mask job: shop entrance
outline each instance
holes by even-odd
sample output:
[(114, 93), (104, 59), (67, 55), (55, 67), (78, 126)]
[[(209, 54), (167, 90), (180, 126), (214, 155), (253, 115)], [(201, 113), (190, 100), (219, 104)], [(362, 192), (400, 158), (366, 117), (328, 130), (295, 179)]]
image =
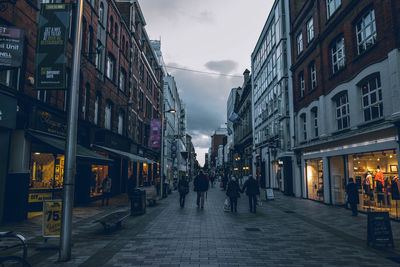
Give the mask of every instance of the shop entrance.
[(306, 160), (307, 176), (307, 190), (308, 198), (311, 199), (319, 201), (324, 201), (324, 190), (323, 173), (323, 169), (322, 160), (323, 159), (320, 158), (316, 159)]

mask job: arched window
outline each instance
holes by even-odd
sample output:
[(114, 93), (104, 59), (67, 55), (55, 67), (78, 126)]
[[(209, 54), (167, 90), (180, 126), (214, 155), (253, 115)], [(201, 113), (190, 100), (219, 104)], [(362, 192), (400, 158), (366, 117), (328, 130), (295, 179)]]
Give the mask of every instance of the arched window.
[(99, 20), (103, 25), (104, 20), (103, 22), (104, 16), (104, 7), (103, 2), (100, 2), (98, 14), (99, 16)]

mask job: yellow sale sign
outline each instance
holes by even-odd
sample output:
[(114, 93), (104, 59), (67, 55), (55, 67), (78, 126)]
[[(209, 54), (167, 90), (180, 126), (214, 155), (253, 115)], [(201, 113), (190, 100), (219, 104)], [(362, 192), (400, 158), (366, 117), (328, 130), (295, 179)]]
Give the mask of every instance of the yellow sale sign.
[(45, 200), (43, 203), (43, 237), (58, 237), (60, 236), (61, 226), (62, 200)]

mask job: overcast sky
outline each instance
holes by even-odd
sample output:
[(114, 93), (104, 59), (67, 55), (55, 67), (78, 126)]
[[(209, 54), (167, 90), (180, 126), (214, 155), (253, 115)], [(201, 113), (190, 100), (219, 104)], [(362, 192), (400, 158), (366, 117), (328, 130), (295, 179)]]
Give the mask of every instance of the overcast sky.
[(180, 96), (186, 106), (187, 114), (187, 131), (193, 137), (193, 141), (200, 164), (204, 165), (204, 155), (210, 146), (210, 137), (217, 128), (226, 122), (226, 103), (231, 89), (242, 85), (243, 81), (242, 74), (247, 67), (251, 71), (250, 58), (274, 0), (139, 0), (146, 22), (146, 31), (151, 39), (161, 39), (161, 50), (167, 66), (182, 68), (201, 71), (242, 76), (238, 77), (211, 75), (168, 68), (169, 73), (175, 77)]

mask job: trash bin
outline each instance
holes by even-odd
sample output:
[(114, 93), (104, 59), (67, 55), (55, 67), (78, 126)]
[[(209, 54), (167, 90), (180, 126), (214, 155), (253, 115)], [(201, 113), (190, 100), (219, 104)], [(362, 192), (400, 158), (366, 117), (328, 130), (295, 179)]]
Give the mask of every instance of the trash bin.
[(130, 197), (131, 205), (131, 216), (133, 216), (145, 214), (146, 210), (146, 191), (143, 189), (135, 189)]

